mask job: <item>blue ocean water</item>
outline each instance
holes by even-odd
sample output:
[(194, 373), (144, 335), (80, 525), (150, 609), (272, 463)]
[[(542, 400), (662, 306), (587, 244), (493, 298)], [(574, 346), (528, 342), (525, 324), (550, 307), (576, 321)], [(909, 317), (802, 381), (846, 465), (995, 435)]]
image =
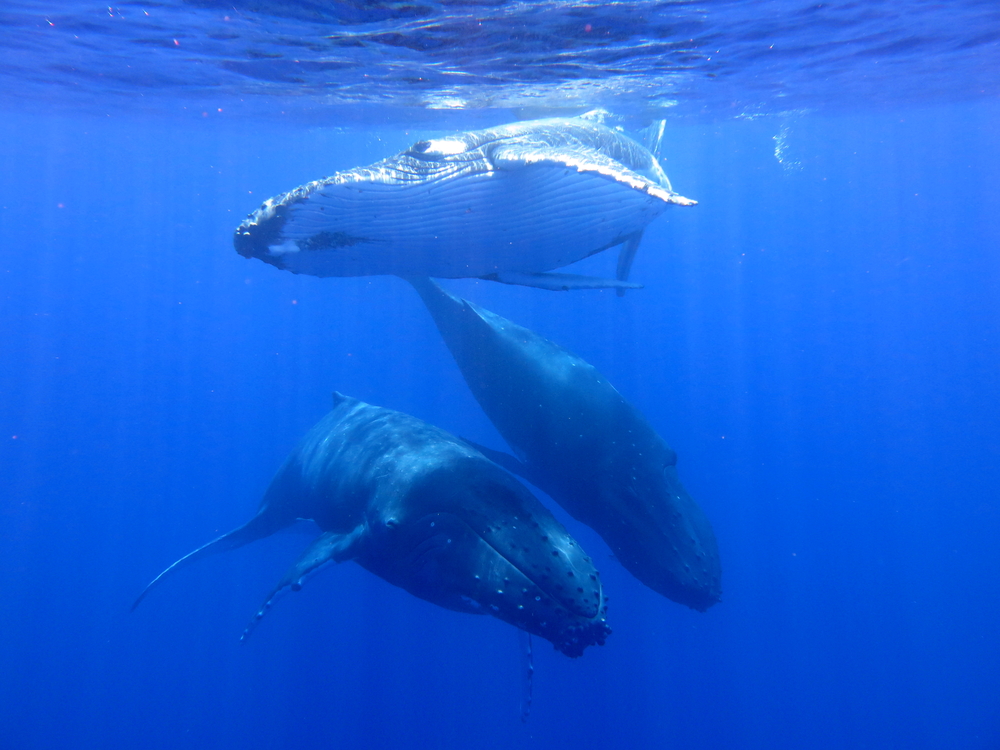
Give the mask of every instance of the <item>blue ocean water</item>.
[[(1000, 144), (1000, 17), (993, 3), (855, 2), (406, 3), (170, 2), (120, 4), (8, 2), (0, 17), (0, 748), (520, 748), (995, 748), (1000, 746), (1000, 434)], [(130, 614), (132, 600), (167, 563), (248, 519), (284, 456), (328, 409), (332, 390), (406, 412), (492, 447), (505, 445), (475, 402), (415, 292), (395, 277), (321, 279), (285, 273), (232, 251), (232, 229), (263, 199), (318, 177), (389, 156), (430, 135), (603, 106), (628, 129), (665, 117), (662, 162), (675, 187), (700, 205), (668, 212), (649, 226), (632, 273), (643, 291), (555, 293), (468, 279), (447, 287), (570, 348), (599, 368), (677, 450), (680, 477), (712, 521), (722, 554), (723, 602), (700, 614), (655, 594), (622, 569), (598, 535), (540, 496), (595, 559), (610, 597), (608, 642), (572, 661), (536, 638), (533, 714), (521, 723), (521, 644), (511, 625), (437, 608), (345, 562), (280, 601), (245, 644), (241, 630), (314, 532), (306, 529), (276, 536), (180, 572)], [(580, 263), (583, 273), (612, 274), (611, 252)]]

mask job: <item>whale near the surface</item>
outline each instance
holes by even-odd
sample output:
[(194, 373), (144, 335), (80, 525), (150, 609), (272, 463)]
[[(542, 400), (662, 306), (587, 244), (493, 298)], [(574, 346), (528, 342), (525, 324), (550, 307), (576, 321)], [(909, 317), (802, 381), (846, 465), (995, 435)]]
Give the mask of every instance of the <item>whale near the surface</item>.
[[(695, 202), (676, 193), (652, 151), (626, 135), (587, 116), (526, 121), (419, 142), (404, 152), (370, 166), (351, 169), (306, 184), (264, 202), (235, 230), (234, 245), (239, 253), (295, 273), (326, 277), (380, 275), (456, 278), (473, 277), (556, 290), (583, 288), (632, 288), (640, 285), (628, 282), (629, 271), (645, 227), (670, 205), (692, 206)], [(550, 272), (614, 246), (621, 246), (615, 280)]]
[(427, 277), (409, 279), (420, 294), (477, 401), (517, 456), (476, 445), (486, 456), (545, 491), (570, 514), (600, 534), (622, 565), (644, 584), (672, 600), (703, 612), (720, 600), (721, 570), (716, 540), (710, 522), (680, 482), (676, 469), (676, 455), (637, 409), (626, 401), (604, 376), (580, 357), (524, 327), (448, 293)]
[(327, 563), (353, 560), (373, 573), (423, 599), (453, 610), (491, 615), (552, 642), (558, 650), (572, 658), (581, 655), (587, 646), (603, 643), (610, 631), (606, 623), (606, 602), (598, 572), (578, 543), (525, 486), (462, 440), (413, 417), (335, 393), (333, 410), (311, 429), (279, 469), (252, 520), (181, 558), (153, 580), (133, 605), (133, 610), (167, 574), (208, 555), (233, 549), (265, 537), (302, 519), (311, 519), (322, 531), (277, 585), (250, 625), (260, 619), (280, 590), (300, 588), (305, 577)]

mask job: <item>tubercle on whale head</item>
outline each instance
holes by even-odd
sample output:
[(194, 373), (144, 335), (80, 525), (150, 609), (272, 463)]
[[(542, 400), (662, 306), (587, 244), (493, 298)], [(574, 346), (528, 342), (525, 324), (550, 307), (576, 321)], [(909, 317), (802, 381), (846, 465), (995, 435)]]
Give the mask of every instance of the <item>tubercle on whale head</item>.
[(576, 542), (527, 489), (481, 457), (472, 462), (476, 471), (449, 471), (450, 483), (444, 487), (432, 476), (414, 486), (405, 499), (387, 511), (381, 523), (371, 525), (377, 535), (386, 535), (370, 548), (380, 552), (358, 558), (358, 563), (425, 600), (459, 611), (488, 614), (551, 641), (555, 648), (568, 656), (577, 657), (590, 645), (602, 645), (610, 632), (606, 619), (607, 604), (597, 570)]
[(302, 197), (287, 193), (267, 200), (235, 229), (233, 240), (236, 251), (245, 258), (256, 258), (281, 268), (285, 266), (281, 256), (291, 251), (290, 241), (283, 234), (289, 207)]

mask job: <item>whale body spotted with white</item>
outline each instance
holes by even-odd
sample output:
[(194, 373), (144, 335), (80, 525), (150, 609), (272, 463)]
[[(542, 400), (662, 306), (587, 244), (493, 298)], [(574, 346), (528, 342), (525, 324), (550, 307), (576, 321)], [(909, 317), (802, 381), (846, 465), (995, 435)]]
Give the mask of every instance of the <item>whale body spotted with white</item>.
[[(620, 289), (640, 286), (626, 282), (644, 228), (671, 204), (686, 206), (696, 203), (674, 192), (654, 153), (622, 133), (585, 117), (526, 121), (419, 142), (406, 151), (370, 166), (339, 172), (267, 200), (238, 227), (233, 241), (238, 252), (291, 272), (326, 277), (390, 274), (450, 278), (476, 277), (550, 289), (616, 287)], [(620, 244), (617, 279), (602, 279), (549, 272)]]
[(275, 588), (253, 622), (261, 618), (277, 593), (288, 587), (298, 591), (305, 577), (327, 563), (354, 560), (373, 573), (419, 597), (449, 609), (491, 615), (552, 642), (557, 649), (571, 657), (580, 656), (588, 645), (602, 644), (610, 631), (606, 623), (606, 602), (598, 572), (579, 545), (527, 488), (468, 444), (414, 417), (335, 394), (333, 410), (309, 431), (276, 474), (252, 520), (183, 557), (154, 579), (134, 603), (133, 608), (169, 573), (210, 554), (231, 550), (270, 535), (302, 519), (311, 519), (322, 531)]

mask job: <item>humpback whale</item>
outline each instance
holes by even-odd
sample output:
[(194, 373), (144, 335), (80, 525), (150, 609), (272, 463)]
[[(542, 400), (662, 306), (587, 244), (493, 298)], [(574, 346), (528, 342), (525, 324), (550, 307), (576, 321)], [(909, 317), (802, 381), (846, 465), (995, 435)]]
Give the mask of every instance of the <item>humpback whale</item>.
[[(644, 228), (669, 205), (693, 206), (695, 202), (676, 193), (653, 153), (623, 133), (583, 116), (520, 122), (416, 143), (408, 150), (370, 166), (352, 169), (306, 184), (264, 202), (235, 230), (234, 245), (239, 254), (297, 273), (324, 277), (390, 274), (450, 278), (475, 277), (554, 290), (615, 287), (621, 290), (640, 286), (627, 280)], [(620, 244), (616, 280), (548, 272)]]
[(517, 456), (475, 445), (488, 457), (547, 493), (574, 517), (599, 533), (626, 569), (647, 586), (673, 600), (702, 612), (720, 600), (721, 587), (717, 545), (710, 523), (678, 479), (675, 454), (643, 416), (595, 368), (571, 352), (525, 328), (445, 291), (429, 278), (411, 278), (410, 282), (417, 289), (479, 404)]
[(311, 429), (279, 469), (251, 521), (182, 557), (154, 579), (133, 604), (133, 610), (166, 575), (210, 554), (231, 550), (265, 537), (302, 519), (312, 519), (322, 531), (272, 591), (250, 626), (262, 617), (277, 594), (286, 588), (298, 591), (305, 577), (327, 563), (353, 559), (369, 571), (423, 599), (456, 611), (491, 615), (552, 642), (559, 651), (571, 657), (580, 656), (588, 645), (602, 644), (610, 631), (606, 623), (606, 601), (596, 568), (569, 533), (522, 484), (463, 441), (413, 417), (335, 393), (333, 410)]

